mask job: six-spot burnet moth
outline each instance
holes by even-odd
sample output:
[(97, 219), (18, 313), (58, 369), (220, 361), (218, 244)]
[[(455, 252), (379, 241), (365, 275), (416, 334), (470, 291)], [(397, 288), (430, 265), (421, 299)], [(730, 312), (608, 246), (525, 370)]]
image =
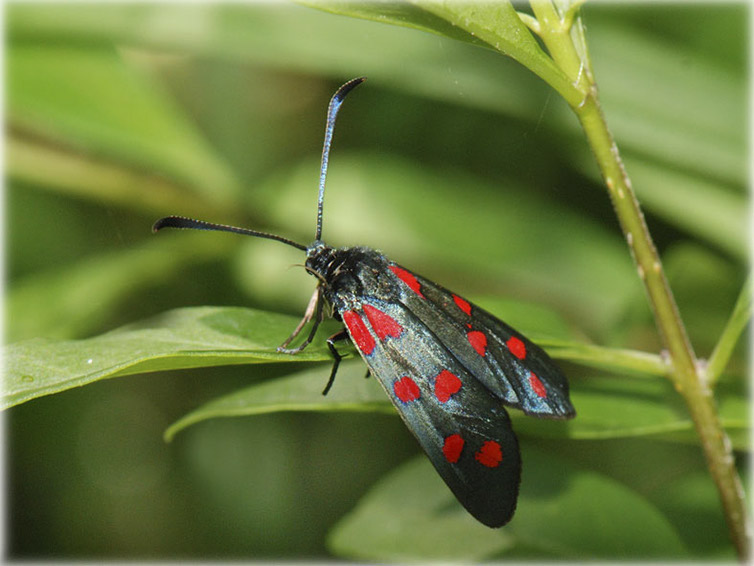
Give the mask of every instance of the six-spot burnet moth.
[[(308, 247), (277, 235), (174, 216), (159, 219), (154, 226), (154, 232), (164, 228), (186, 228), (230, 232), (276, 240), (306, 252), (305, 268), (319, 282), (300, 324), (277, 350), (292, 354), (302, 351), (312, 340), (329, 304), (334, 317), (344, 323), (345, 328), (326, 340), (335, 361), (324, 394), (331, 388), (341, 357), (334, 344), (339, 340), (350, 339), (445, 482), (465, 508), (483, 524), (497, 528), (510, 521), (517, 503), (521, 468), (519, 447), (504, 405), (518, 408), (532, 416), (559, 419), (573, 418), (575, 411), (570, 402), (566, 377), (543, 350), (497, 318), (463, 298), (387, 259), (379, 252), (366, 247), (331, 248), (321, 240), (324, 190), (332, 137), (337, 114), (346, 94), (366, 79), (357, 77), (340, 87), (329, 103), (321, 165), (315, 239)], [(288, 347), (309, 322), (313, 322), (309, 335), (295, 348)]]

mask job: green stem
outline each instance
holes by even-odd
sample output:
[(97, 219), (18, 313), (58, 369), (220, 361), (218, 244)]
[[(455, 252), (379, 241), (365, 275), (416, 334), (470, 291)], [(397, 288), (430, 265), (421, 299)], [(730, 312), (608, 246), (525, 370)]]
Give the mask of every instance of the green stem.
[(721, 425), (710, 389), (699, 371), (695, 356), (682, 323), (658, 256), (619, 154), (600, 109), (595, 90), (579, 108), (574, 108), (597, 160), (621, 226), (634, 258), (638, 272), (647, 292), (662, 340), (667, 350), (672, 370), (669, 375), (679, 393), (683, 396), (700, 438), (710, 472), (715, 482), (725, 510), (729, 529), (740, 558), (746, 559), (749, 545), (746, 512), (742, 489), (728, 439)]
[(742, 487), (735, 465), (730, 443), (721, 425), (711, 392), (701, 372), (668, 284), (658, 255), (619, 153), (601, 110), (597, 90), (590, 67), (584, 53), (580, 54), (574, 44), (570, 27), (564, 23), (553, 4), (548, 0), (532, 0), (531, 4), (541, 30), (540, 35), (551, 55), (560, 68), (585, 95), (578, 105), (570, 104), (582, 126), (606, 184), (613, 206), (637, 267), (638, 274), (645, 287), (664, 346), (667, 350), (670, 366), (669, 378), (684, 399), (700, 439), (710, 473), (718, 489), (730, 533), (740, 559), (746, 560), (749, 550), (749, 527)]
[(534, 34), (539, 35), (541, 31), (539, 23), (537, 19), (533, 17), (528, 14), (521, 12), (517, 12), (518, 16), (521, 20)]
[(670, 368), (660, 355), (633, 350), (604, 347), (590, 344), (581, 344), (575, 345), (554, 343), (550, 345), (547, 340), (542, 340), (537, 343), (544, 346), (549, 354), (553, 357), (586, 366), (615, 371), (623, 371), (631, 373), (637, 377), (651, 379), (659, 377), (667, 377)]
[(742, 289), (729, 320), (709, 360), (706, 371), (706, 377), (710, 386), (714, 385), (722, 374), (739, 339), (751, 316), (752, 299), (751, 294), (751, 281), (747, 280)]

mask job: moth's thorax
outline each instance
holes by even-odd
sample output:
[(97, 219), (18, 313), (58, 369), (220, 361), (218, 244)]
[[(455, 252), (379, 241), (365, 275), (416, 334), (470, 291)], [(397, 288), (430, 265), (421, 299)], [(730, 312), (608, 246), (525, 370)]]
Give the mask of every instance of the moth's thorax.
[(308, 247), (306, 265), (307, 269), (316, 274), (322, 283), (327, 298), (338, 306), (344, 298), (352, 296), (380, 295), (389, 280), (388, 271), (388, 262), (379, 252), (367, 247), (355, 247), (333, 248), (320, 241), (315, 241)]

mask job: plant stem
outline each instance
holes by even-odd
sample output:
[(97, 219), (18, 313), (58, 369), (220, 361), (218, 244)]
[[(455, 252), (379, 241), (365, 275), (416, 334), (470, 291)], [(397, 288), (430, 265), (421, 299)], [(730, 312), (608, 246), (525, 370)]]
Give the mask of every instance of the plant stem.
[(743, 287), (726, 326), (709, 360), (706, 371), (706, 377), (709, 385), (713, 386), (722, 374), (739, 339), (751, 316), (752, 299), (751, 294), (751, 281), (747, 280)]
[(740, 559), (747, 559), (749, 550), (749, 531), (742, 486), (736, 470), (730, 443), (721, 425), (712, 394), (699, 369), (695, 355), (688, 339), (660, 261), (619, 154), (600, 109), (595, 88), (580, 107), (574, 109), (581, 123), (601, 171), (620, 224), (630, 248), (640, 277), (645, 287), (663, 343), (667, 349), (671, 370), (669, 375), (677, 391), (683, 396), (700, 438), (710, 472), (716, 484), (725, 512), (729, 530)]
[(645, 287), (663, 343), (667, 351), (670, 370), (668, 374), (676, 389), (683, 397), (700, 439), (710, 473), (719, 492), (731, 537), (741, 560), (747, 560), (749, 549), (749, 529), (742, 486), (736, 470), (730, 443), (721, 425), (712, 395), (698, 364), (668, 284), (658, 255), (619, 153), (601, 110), (595, 81), (583, 45), (581, 54), (574, 43), (570, 25), (562, 20), (555, 7), (549, 0), (532, 0), (531, 4), (541, 30), (540, 35), (552, 57), (562, 70), (585, 95), (578, 105), (570, 104), (582, 126), (606, 184), (613, 206), (637, 267), (638, 274)]

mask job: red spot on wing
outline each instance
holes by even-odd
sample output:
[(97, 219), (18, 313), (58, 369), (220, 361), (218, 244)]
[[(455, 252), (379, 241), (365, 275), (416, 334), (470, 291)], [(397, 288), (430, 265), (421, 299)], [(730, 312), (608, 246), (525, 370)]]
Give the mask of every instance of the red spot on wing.
[(412, 290), (421, 297), (425, 298), (421, 291), (421, 285), (413, 274), (404, 269), (397, 266), (391, 265), (389, 267), (394, 274), (399, 278)]
[(467, 337), (471, 345), (480, 356), (485, 356), (486, 352), (487, 344), (487, 339), (486, 335), (482, 331), (474, 330), (467, 333)]
[(451, 463), (456, 463), (459, 459), (465, 443), (464, 439), (458, 434), (454, 434), (445, 438), (442, 450), (447, 461)]
[(506, 343), (509, 350), (514, 356), (522, 360), (526, 357), (526, 348), (524, 343), (518, 337), (512, 336)]
[(547, 392), (545, 387), (537, 376), (532, 372), (530, 372), (529, 379), (530, 384), (533, 390), (538, 397), (543, 398), (547, 397)]
[(402, 333), (403, 328), (397, 321), (390, 316), (376, 308), (364, 303), (363, 309), (373, 329), (381, 341), (384, 340), (389, 336), (396, 338)]
[(344, 311), (341, 316), (350, 333), (351, 336), (358, 349), (366, 355), (370, 355), (374, 350), (376, 344), (374, 340), (360, 315), (354, 311)]
[(462, 383), (459, 378), (448, 370), (444, 370), (439, 373), (435, 380), (435, 387), (434, 391), (437, 398), (441, 403), (447, 402), (453, 394), (457, 393), (461, 389)]
[(484, 442), (480, 450), (475, 455), (475, 459), (483, 465), (492, 468), (497, 467), (503, 459), (502, 451), (499, 443), (490, 440)]
[(456, 295), (453, 295), (453, 298), (457, 306), (467, 315), (471, 316), (471, 305), (464, 299)]
[(404, 403), (417, 400), (420, 396), (420, 390), (417, 384), (411, 378), (406, 376), (394, 382), (393, 389), (396, 396)]

